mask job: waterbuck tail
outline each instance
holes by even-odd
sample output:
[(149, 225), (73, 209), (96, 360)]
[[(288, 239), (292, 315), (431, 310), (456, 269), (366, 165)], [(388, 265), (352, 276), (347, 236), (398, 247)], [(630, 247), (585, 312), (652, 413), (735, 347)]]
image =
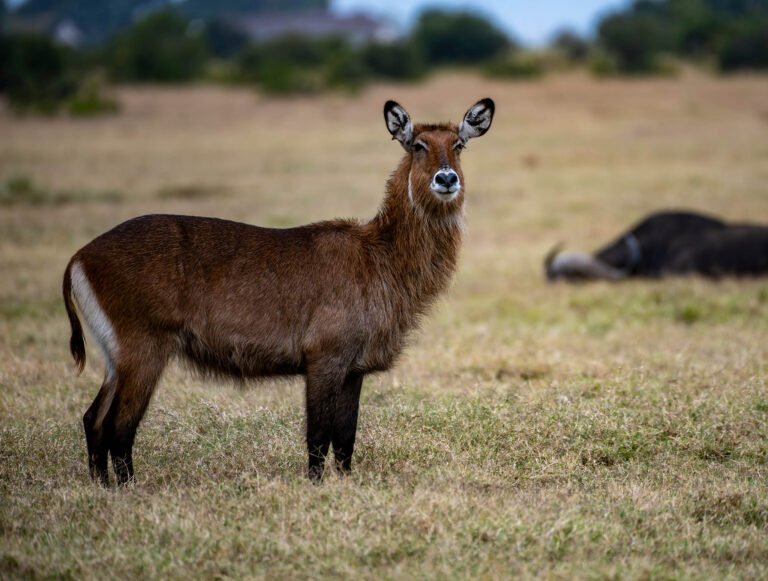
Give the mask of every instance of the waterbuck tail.
[(83, 371), (86, 361), (85, 340), (82, 327), (76, 311), (72, 296), (72, 289), (71, 274), (72, 262), (70, 262), (65, 270), (62, 289), (64, 302), (71, 328), (70, 348), (77, 370), (78, 375)]

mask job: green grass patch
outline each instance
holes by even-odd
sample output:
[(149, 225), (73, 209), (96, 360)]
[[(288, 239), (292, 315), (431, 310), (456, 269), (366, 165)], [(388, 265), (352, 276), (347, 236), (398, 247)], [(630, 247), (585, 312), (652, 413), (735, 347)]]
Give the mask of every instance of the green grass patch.
[(67, 204), (96, 202), (117, 203), (122, 201), (124, 196), (121, 192), (113, 190), (96, 191), (80, 190), (55, 190), (42, 187), (26, 176), (17, 176), (8, 179), (0, 187), (0, 206), (14, 206), (18, 205), (37, 206), (62, 205)]

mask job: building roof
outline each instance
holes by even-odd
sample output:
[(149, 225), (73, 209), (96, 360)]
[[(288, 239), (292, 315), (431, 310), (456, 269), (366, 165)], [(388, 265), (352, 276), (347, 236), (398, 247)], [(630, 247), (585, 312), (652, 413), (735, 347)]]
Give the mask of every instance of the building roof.
[(238, 16), (229, 18), (231, 23), (254, 41), (265, 41), (284, 36), (297, 35), (319, 38), (323, 37), (340, 36), (354, 43), (362, 43), (372, 41), (392, 41), (398, 36), (394, 27), (383, 21), (362, 13), (340, 15), (322, 11), (311, 11), (296, 13), (270, 13)]

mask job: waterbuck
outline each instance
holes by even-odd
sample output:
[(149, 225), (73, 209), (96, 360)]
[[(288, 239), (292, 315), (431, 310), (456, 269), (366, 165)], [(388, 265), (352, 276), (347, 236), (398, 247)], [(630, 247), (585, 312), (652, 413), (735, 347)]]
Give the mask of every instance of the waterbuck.
[(306, 433), (309, 479), (320, 481), (331, 443), (339, 470), (350, 472), (357, 425), (360, 393), (364, 375), (389, 369), (404, 347), (405, 338), (447, 284), (456, 268), (463, 227), (465, 188), (459, 157), (469, 139), (483, 135), (491, 126), (495, 105), (487, 97), (470, 107), (460, 124), (414, 124), (404, 108), (392, 100), (383, 106), (387, 129), (407, 152), (388, 181), (382, 206), (372, 221), (334, 220), (285, 229), (264, 228), (213, 218), (152, 214), (129, 220), (93, 240), (73, 256), (64, 273), (63, 296), (72, 331), (70, 349), (80, 372), (85, 364), (85, 344), (77, 308), (105, 358), (104, 383), (83, 418), (91, 478), (108, 487), (108, 453), (119, 485), (134, 481), (132, 450), (136, 431), (163, 370), (174, 355), (205, 375), (242, 379), (303, 374), (306, 378)]
[(578, 280), (597, 279), (618, 280), (630, 277), (646, 277), (655, 278), (667, 275), (687, 275), (694, 274), (714, 278), (725, 276), (755, 276), (768, 274), (768, 227), (751, 224), (727, 223), (715, 217), (687, 211), (663, 211), (649, 215), (592, 255), (579, 252), (560, 252), (558, 247), (545, 258), (545, 273), (549, 280)]

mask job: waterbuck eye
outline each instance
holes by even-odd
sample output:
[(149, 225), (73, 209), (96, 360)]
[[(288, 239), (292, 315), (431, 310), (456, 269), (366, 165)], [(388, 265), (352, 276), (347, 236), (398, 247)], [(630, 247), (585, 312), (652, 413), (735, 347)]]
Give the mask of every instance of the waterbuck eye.
[(458, 141), (453, 147), (454, 151), (459, 152), (461, 152), (466, 146), (464, 142)]
[(416, 141), (412, 146), (412, 150), (415, 152), (420, 152), (427, 151), (427, 146), (423, 143), (419, 141)]

